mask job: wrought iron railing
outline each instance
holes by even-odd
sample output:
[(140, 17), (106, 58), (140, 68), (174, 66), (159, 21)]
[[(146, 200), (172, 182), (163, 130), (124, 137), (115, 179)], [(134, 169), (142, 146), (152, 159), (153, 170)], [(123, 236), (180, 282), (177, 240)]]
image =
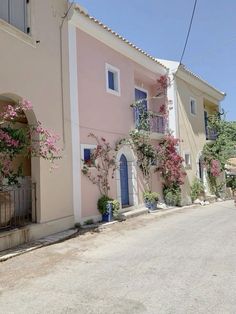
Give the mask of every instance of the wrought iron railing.
[(36, 188), (35, 184), (29, 183), (31, 184), (23, 184), (20, 186), (1, 186), (0, 189), (0, 231), (17, 227), (21, 227), (33, 222), (36, 222)]
[(152, 117), (150, 123), (150, 130), (151, 132), (165, 134), (166, 132), (167, 127), (166, 124), (166, 119), (162, 116), (157, 116), (159, 115)]
[(217, 138), (217, 133), (214, 129), (208, 128), (206, 130), (206, 140), (216, 140)]
[(145, 123), (145, 122), (141, 120), (139, 115), (135, 111), (135, 124), (136, 128), (137, 128), (150, 131), (150, 132), (155, 133), (165, 134), (167, 130), (167, 124), (166, 119), (162, 116), (156, 115), (152, 117), (146, 118), (150, 121)]

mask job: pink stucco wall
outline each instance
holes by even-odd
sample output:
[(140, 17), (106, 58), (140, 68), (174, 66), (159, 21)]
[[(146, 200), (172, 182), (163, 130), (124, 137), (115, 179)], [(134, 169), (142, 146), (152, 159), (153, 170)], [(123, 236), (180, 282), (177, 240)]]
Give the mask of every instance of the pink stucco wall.
[[(130, 106), (134, 100), (134, 90), (137, 86), (148, 91), (149, 96), (154, 96), (156, 91), (156, 82), (158, 75), (135, 63), (131, 60), (90, 36), (80, 30), (77, 30), (78, 77), (78, 91), (80, 134), (80, 144), (95, 144), (88, 136), (89, 133), (94, 133), (98, 136), (104, 136), (110, 143), (114, 145), (116, 141), (128, 135), (129, 131), (134, 127), (134, 116)], [(96, 208), (96, 204), (99, 194), (97, 187), (91, 184), (87, 178), (82, 175), (82, 217), (95, 216), (99, 214)], [(106, 83), (105, 66), (106, 62), (120, 70), (120, 86), (121, 92), (120, 96), (112, 95), (106, 91)], [(162, 98), (151, 102), (152, 110), (157, 110), (163, 101)], [(142, 202), (142, 184), (141, 175), (139, 174), (138, 183), (139, 201)], [(111, 185), (111, 196), (116, 198), (116, 180), (112, 180)], [(153, 190), (160, 191), (160, 179), (157, 179), (157, 175), (154, 175), (156, 184), (153, 184)]]

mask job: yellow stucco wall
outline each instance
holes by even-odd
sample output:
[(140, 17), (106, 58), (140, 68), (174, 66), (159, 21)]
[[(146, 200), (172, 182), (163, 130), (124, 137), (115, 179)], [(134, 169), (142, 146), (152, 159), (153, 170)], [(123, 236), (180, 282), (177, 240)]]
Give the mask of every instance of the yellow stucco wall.
[(29, 10), (29, 18), (31, 30), (31, 36), (27, 35), (17, 30), (0, 19), (0, 41), (1, 45), (0, 58), (0, 98), (4, 95), (16, 100), (20, 98), (29, 99), (32, 103), (35, 111), (26, 118), (31, 121), (39, 120), (47, 127), (54, 130), (63, 138), (63, 119), (65, 126), (65, 146), (60, 140), (60, 145), (63, 149), (63, 158), (58, 162), (59, 168), (51, 173), (49, 170), (50, 166), (47, 161), (37, 159), (33, 159), (31, 165), (33, 181), (37, 183), (37, 200), (38, 222), (45, 222), (68, 217), (73, 215), (72, 196), (72, 181), (71, 148), (70, 114), (68, 72), (68, 34), (67, 23), (64, 23), (62, 32), (63, 42), (63, 71), (64, 93), (64, 118), (62, 115), (62, 104), (60, 60), (60, 26), (62, 22), (62, 17), (67, 10), (67, 1), (63, 0), (31, 0)]
[[(180, 155), (184, 158), (185, 153), (190, 153), (191, 161), (191, 167), (185, 169), (187, 174), (185, 184), (182, 189), (183, 193), (183, 203), (186, 204), (191, 203), (190, 194), (190, 187), (194, 179), (194, 178), (198, 176), (198, 161), (202, 150), (206, 142), (205, 126), (204, 119), (204, 110), (208, 112), (209, 114), (213, 112), (218, 109), (218, 101), (214, 99), (209, 95), (207, 95), (189, 83), (177, 77), (176, 80), (177, 99), (178, 121), (179, 126), (178, 129), (179, 134), (178, 135), (181, 141), (180, 144)], [(190, 102), (193, 98), (196, 102), (196, 115), (193, 115), (190, 111)], [(208, 186), (207, 188), (207, 192), (209, 192)]]

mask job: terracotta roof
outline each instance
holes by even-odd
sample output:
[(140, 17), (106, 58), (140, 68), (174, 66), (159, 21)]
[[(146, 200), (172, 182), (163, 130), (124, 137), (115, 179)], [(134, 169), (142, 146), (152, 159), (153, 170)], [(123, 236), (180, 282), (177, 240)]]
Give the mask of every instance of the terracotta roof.
[(160, 65), (167, 70), (169, 69), (161, 63), (154, 57), (149, 54), (134, 44), (110, 28), (106, 25), (89, 14), (79, 5), (77, 5), (79, 4), (75, 5), (75, 10), (79, 12), (81, 14), (85, 16), (93, 22), (100, 26), (102, 28), (109, 32), (119, 39), (124, 42), (131, 47), (135, 49), (150, 59), (156, 63)]

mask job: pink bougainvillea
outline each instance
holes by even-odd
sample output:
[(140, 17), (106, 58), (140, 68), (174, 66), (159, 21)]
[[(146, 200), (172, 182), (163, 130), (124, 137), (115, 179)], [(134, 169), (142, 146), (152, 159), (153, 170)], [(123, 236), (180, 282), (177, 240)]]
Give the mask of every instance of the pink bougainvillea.
[(169, 134), (165, 136), (165, 138), (157, 145), (158, 165), (157, 170), (160, 171), (163, 178), (165, 182), (165, 186), (172, 186), (173, 184), (180, 185), (184, 184), (184, 179), (186, 175), (182, 165), (183, 159), (179, 154), (177, 148), (177, 147), (179, 143), (179, 139), (174, 138), (172, 135)]
[(214, 159), (212, 159), (210, 163), (210, 169), (209, 169), (212, 176), (215, 177), (219, 177), (221, 173), (221, 171), (220, 162), (218, 160)]
[(17, 169), (13, 169), (13, 163), (17, 156), (22, 155), (29, 157), (40, 157), (48, 160), (52, 163), (57, 159), (61, 158), (60, 153), (61, 152), (57, 144), (59, 140), (59, 136), (49, 129), (43, 127), (39, 121), (34, 125), (24, 124), (24, 127), (19, 128), (17, 123), (25, 120), (25, 112), (33, 109), (31, 102), (27, 100), (23, 100), (18, 103), (12, 105), (10, 104), (2, 105), (0, 116), (0, 186), (4, 179), (8, 179), (8, 182), (16, 183), (16, 179), (20, 172), (20, 167)]

